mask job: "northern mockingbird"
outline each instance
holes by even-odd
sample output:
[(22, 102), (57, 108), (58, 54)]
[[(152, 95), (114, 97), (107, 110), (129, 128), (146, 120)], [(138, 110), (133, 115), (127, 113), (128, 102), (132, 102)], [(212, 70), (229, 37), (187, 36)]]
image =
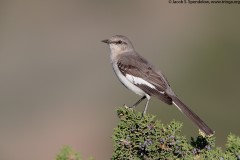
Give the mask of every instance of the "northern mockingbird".
[(201, 119), (180, 100), (172, 90), (167, 80), (164, 75), (151, 64), (143, 57), (136, 52), (131, 42), (127, 37), (121, 35), (117, 35), (107, 39), (101, 41), (108, 44), (110, 48), (110, 57), (113, 69), (118, 78), (123, 85), (130, 90), (139, 95), (143, 97), (135, 103), (132, 107), (136, 107), (142, 101), (147, 98), (147, 99), (143, 115), (146, 113), (149, 101), (152, 96), (156, 97), (162, 101), (170, 105), (174, 105), (184, 114), (191, 120), (207, 135), (211, 135), (214, 133)]

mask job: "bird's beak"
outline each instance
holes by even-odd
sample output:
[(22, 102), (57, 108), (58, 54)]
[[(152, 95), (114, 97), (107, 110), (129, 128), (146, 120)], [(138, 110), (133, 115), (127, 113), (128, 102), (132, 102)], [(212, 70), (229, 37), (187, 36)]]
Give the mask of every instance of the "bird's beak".
[(109, 44), (110, 42), (110, 40), (106, 39), (104, 40), (101, 41), (101, 42)]

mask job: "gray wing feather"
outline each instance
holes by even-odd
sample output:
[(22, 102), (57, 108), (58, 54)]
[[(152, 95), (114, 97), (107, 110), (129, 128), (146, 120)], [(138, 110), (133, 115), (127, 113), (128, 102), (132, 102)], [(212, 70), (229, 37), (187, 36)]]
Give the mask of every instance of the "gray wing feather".
[(172, 100), (166, 92), (166, 90), (170, 88), (169, 84), (164, 76), (161, 72), (156, 70), (151, 64), (147, 62), (147, 60), (142, 57), (138, 54), (124, 54), (124, 56), (120, 56), (119, 55), (117, 64), (119, 68), (119, 69), (124, 75), (128, 74), (141, 78), (145, 80), (154, 86), (155, 86), (156, 90), (146, 85), (140, 84), (134, 84), (140, 88), (149, 95), (153, 95), (157, 97), (161, 100), (168, 104), (172, 104)]
[(124, 56), (120, 55), (119, 54), (118, 61), (118, 65), (124, 75), (129, 74), (133, 75), (134, 76), (139, 77), (147, 81), (156, 87), (159, 92), (162, 92), (169, 88), (169, 85), (166, 79), (163, 74), (159, 71), (156, 70), (146, 59), (142, 57), (138, 54), (124, 54)]

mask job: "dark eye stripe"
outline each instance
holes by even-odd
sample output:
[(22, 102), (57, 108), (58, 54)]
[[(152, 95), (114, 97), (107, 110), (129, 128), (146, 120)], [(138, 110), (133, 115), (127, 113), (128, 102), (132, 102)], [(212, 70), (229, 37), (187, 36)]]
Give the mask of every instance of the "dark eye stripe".
[(121, 40), (117, 41), (113, 42), (113, 43), (118, 44), (127, 44), (127, 43)]
[(120, 40), (115, 42), (117, 43), (115, 44), (120, 44), (124, 43)]

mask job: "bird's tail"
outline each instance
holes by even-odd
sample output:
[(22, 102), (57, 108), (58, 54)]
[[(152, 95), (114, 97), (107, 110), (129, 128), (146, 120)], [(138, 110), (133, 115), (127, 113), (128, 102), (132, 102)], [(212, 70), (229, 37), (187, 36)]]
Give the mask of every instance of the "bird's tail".
[(202, 121), (204, 120), (200, 119), (201, 118), (197, 116), (199, 115), (197, 115), (191, 110), (176, 96), (172, 96), (171, 99), (172, 97), (172, 103), (183, 113), (198, 126), (200, 130), (204, 132), (207, 135), (212, 135), (215, 133)]

